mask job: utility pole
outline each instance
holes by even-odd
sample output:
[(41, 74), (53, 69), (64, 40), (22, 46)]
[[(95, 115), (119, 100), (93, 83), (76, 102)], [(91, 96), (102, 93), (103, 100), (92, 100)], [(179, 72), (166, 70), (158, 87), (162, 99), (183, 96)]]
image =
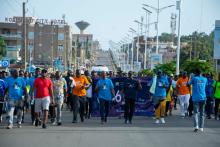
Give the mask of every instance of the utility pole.
[(54, 32), (53, 27), (53, 21), (51, 21), (51, 34), (52, 38), (51, 43), (51, 54), (52, 52), (51, 57), (51, 63), (52, 71), (54, 71), (53, 62), (54, 55), (53, 50), (53, 36)]
[(180, 16), (181, 18), (181, 0), (180, 0), (178, 1), (177, 2), (177, 10), (179, 10), (178, 25), (178, 33), (177, 48), (177, 52), (176, 67), (176, 75), (179, 75), (179, 67), (180, 53), (180, 29), (181, 25), (180, 27), (181, 21), (180, 23), (181, 19)]
[(27, 46), (26, 48), (26, 41), (27, 43), (26, 38), (26, 19), (25, 12), (26, 14), (25, 10), (25, 6), (26, 4), (27, 3), (23, 2), (23, 11), (22, 9), (23, 15), (23, 45), (24, 59), (24, 69), (26, 72), (26, 67), (27, 55), (26, 54), (27, 50), (26, 52), (27, 48), (26, 50)]

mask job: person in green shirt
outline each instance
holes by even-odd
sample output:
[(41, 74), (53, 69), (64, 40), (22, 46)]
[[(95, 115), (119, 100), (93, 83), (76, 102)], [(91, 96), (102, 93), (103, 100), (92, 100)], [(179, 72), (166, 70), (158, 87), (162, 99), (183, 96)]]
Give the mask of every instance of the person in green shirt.
[(215, 115), (215, 119), (218, 120), (220, 119), (220, 114), (218, 114), (219, 107), (220, 101), (220, 72), (218, 76), (218, 81), (214, 81), (213, 85), (214, 89), (214, 93), (215, 103), (215, 109), (214, 107)]

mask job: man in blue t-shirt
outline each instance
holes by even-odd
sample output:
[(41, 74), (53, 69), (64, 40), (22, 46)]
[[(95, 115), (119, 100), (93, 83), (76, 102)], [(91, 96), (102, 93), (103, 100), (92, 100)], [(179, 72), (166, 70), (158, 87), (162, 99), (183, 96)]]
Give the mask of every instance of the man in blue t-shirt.
[(199, 130), (203, 132), (204, 126), (204, 114), (206, 99), (206, 91), (205, 93), (207, 82), (207, 78), (204, 77), (200, 75), (201, 73), (202, 72), (198, 69), (195, 70), (195, 75), (188, 83), (188, 85), (192, 85), (192, 99), (193, 103), (194, 119), (194, 132), (197, 132)]
[(16, 70), (12, 70), (11, 75), (13, 76), (8, 77), (7, 80), (7, 85), (6, 94), (8, 98), (8, 102), (9, 108), (8, 113), (9, 117), (7, 129), (12, 129), (13, 125), (13, 116), (15, 108), (17, 109), (17, 113), (18, 117), (17, 119), (18, 123), (18, 128), (22, 127), (21, 126), (22, 116), (22, 110), (24, 98), (25, 93), (26, 95), (26, 90), (25, 86), (26, 86), (24, 79), (20, 77), (18, 77), (18, 71)]
[(6, 87), (6, 83), (5, 82), (2, 78), (3, 78), (2, 74), (4, 73), (0, 72), (0, 124), (2, 122), (2, 118), (3, 108), (4, 99)]
[(104, 122), (107, 122), (107, 119), (109, 111), (109, 107), (111, 100), (112, 102), (112, 97), (116, 96), (115, 95), (114, 87), (112, 81), (110, 79), (106, 78), (106, 73), (103, 71), (101, 74), (101, 79), (99, 79), (98, 83), (97, 81), (96, 87), (95, 89), (98, 94), (99, 104), (100, 102), (100, 109), (101, 121), (102, 125)]
[(126, 78), (126, 79), (123, 86), (122, 92), (124, 93), (125, 103), (125, 109), (124, 107), (125, 111), (124, 116), (125, 120), (125, 124), (132, 123), (132, 120), (133, 114), (135, 110), (135, 103), (137, 95), (137, 91), (142, 89), (142, 87), (140, 81), (138, 80), (133, 79), (131, 70), (128, 74), (128, 78)]

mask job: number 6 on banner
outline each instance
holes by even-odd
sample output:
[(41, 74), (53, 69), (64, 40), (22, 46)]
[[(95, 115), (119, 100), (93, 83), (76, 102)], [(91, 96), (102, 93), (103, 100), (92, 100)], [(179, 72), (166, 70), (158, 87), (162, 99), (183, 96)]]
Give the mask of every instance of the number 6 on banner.
[(121, 98), (122, 100), (121, 95), (119, 92), (119, 90), (118, 90), (114, 98), (113, 97), (113, 102), (114, 100), (118, 103), (121, 102)]

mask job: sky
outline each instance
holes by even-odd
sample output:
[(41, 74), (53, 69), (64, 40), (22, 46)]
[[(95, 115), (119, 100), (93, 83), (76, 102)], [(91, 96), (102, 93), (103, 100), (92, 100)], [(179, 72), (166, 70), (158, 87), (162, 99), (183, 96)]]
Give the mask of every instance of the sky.
[[(67, 23), (73, 27), (73, 33), (79, 33), (79, 29), (75, 26), (75, 22), (83, 20), (89, 22), (90, 26), (85, 30), (85, 33), (93, 34), (96, 40), (100, 41), (102, 49), (109, 49), (109, 40), (116, 42), (121, 41), (126, 35), (130, 33), (129, 30), (130, 27), (137, 30), (138, 26), (133, 20), (141, 20), (141, 16), (145, 17), (145, 12), (142, 8), (143, 4), (147, 4), (152, 6), (157, 7), (158, 0), (28, 0), (27, 7), (27, 16), (34, 16), (38, 18), (49, 19), (61, 19), (63, 14), (65, 14)], [(220, 20), (220, 0), (182, 0), (181, 23), (181, 34), (186, 35), (190, 34), (195, 31), (210, 33), (214, 28), (215, 20)], [(4, 21), (5, 17), (22, 16), (22, 3), (26, 0), (0, 0), (0, 21)], [(175, 7), (171, 7), (163, 10), (159, 15), (159, 34), (163, 32), (171, 33), (170, 25), (170, 21), (171, 13), (178, 13)], [(176, 0), (160, 0), (160, 7), (176, 4)], [(150, 22), (156, 22), (156, 14), (153, 9), (147, 8), (153, 12), (150, 17)], [(150, 26), (150, 36), (156, 36), (156, 31), (154, 26)]]

